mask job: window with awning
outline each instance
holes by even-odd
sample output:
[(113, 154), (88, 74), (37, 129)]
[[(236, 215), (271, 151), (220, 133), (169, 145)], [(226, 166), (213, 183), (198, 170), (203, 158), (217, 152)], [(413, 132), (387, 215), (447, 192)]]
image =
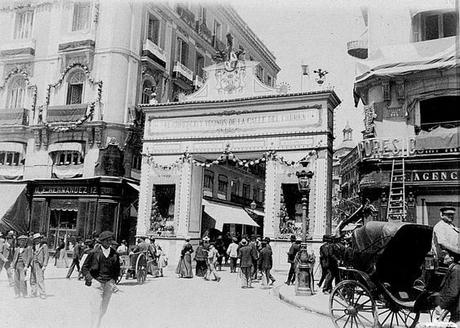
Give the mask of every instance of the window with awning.
[(243, 225), (259, 227), (259, 226), (248, 214), (244, 209), (244, 208), (223, 203), (216, 202), (203, 199), (202, 203), (204, 206), (204, 212), (209, 216), (215, 221), (214, 229), (222, 231), (224, 224), (239, 224)]

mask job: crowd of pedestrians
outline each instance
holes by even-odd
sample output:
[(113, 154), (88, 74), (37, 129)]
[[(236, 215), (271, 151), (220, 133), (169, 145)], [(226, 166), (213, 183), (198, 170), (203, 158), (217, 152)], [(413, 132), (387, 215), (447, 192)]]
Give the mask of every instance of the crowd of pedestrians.
[(203, 278), (208, 281), (215, 281), (219, 282), (221, 278), (218, 273), (224, 264), (229, 264), (230, 268), (230, 273), (240, 273), (242, 284), (241, 288), (252, 288), (253, 280), (262, 281), (263, 285), (273, 285), (275, 279), (270, 272), (273, 266), (273, 256), (269, 238), (261, 239), (254, 236), (249, 237), (245, 236), (238, 240), (236, 236), (231, 237), (229, 243), (225, 243), (224, 239), (220, 236), (211, 241), (210, 236), (205, 236), (199, 241), (195, 251), (190, 242), (190, 238), (186, 238), (180, 256), (176, 269), (176, 273), (179, 278), (193, 278), (192, 265), (192, 254), (194, 254), (193, 259), (196, 263), (195, 275)]

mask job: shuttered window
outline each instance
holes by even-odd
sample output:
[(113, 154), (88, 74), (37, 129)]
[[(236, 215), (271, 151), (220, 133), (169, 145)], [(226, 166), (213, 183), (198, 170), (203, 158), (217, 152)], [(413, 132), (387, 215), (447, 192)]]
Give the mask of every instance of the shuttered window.
[(85, 30), (89, 28), (90, 24), (90, 2), (78, 2), (74, 4), (73, 18), (72, 25), (72, 31), (74, 31)]
[(25, 12), (21, 12), (17, 13), (16, 18), (15, 26), (14, 39), (27, 39), (31, 38), (32, 34), (33, 18), (34, 11), (23, 11)]

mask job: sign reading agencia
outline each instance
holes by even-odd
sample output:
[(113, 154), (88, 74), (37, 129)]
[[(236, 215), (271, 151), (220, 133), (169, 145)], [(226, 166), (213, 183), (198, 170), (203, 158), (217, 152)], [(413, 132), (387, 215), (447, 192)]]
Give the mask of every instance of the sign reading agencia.
[(374, 138), (370, 139), (366, 139), (362, 141), (358, 144), (358, 150), (359, 154), (362, 159), (371, 158), (400, 157), (406, 157), (414, 155), (416, 152), (416, 142), (415, 138), (383, 138), (381, 139)]

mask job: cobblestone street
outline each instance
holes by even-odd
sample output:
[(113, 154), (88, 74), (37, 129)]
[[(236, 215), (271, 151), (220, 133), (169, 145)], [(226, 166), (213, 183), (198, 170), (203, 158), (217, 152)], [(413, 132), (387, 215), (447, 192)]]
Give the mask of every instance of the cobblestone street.
[[(192, 327), (262, 327), (266, 328), (275, 327), (333, 327), (329, 318), (301, 310), (280, 301), (272, 289), (261, 289), (259, 283), (252, 289), (241, 289), (239, 280), (236, 274), (230, 274), (227, 267), (223, 269), (221, 282), (205, 281), (201, 278), (185, 279), (177, 279), (173, 271), (166, 271), (166, 277), (153, 279), (149, 276), (145, 284), (139, 287), (133, 280), (122, 281), (119, 286), (120, 292), (113, 295), (108, 311), (104, 319), (102, 327)], [(82, 281), (77, 281), (75, 272), (71, 280), (65, 279), (66, 269), (49, 268), (46, 274), (46, 286), (48, 298), (44, 300), (37, 298), (15, 299), (13, 290), (9, 288), (4, 270), (0, 278), (0, 315), (3, 327), (51, 327), (87, 327), (89, 323), (89, 306), (86, 300), (86, 288)], [(285, 275), (275, 274), (278, 279), (274, 286), (281, 284)]]

